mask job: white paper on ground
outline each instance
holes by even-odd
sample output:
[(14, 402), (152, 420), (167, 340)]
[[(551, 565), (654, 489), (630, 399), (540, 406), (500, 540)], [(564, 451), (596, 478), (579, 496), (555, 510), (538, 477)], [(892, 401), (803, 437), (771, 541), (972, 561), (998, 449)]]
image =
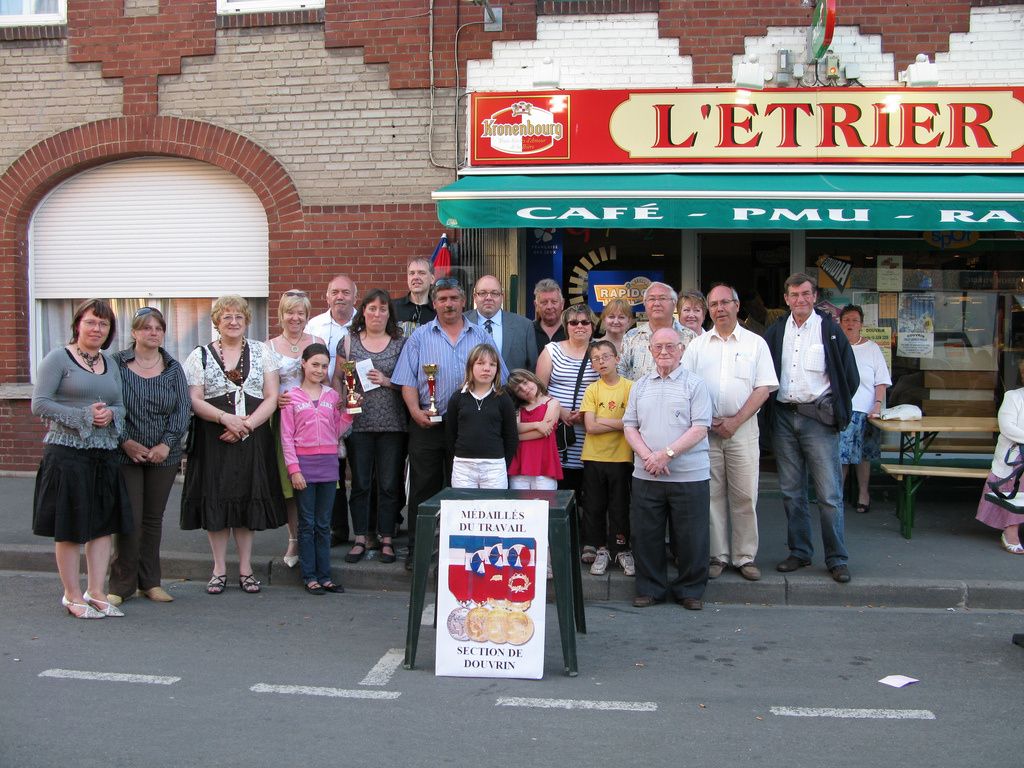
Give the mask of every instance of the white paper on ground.
[(920, 680), (903, 675), (889, 675), (879, 680), (880, 683), (896, 688), (901, 688), (911, 684), (919, 682)]

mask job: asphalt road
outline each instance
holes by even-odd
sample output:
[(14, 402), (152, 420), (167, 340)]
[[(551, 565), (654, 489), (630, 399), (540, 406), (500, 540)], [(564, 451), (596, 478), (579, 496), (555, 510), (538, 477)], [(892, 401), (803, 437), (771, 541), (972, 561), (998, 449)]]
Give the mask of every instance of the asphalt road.
[[(406, 596), (372, 591), (312, 597), (292, 587), (272, 587), (253, 597), (233, 587), (219, 597), (206, 596), (197, 582), (167, 585), (178, 600), (167, 606), (134, 599), (125, 605), (127, 618), (87, 622), (68, 619), (59, 607), (59, 584), (54, 574), (0, 572), (0, 767), (117, 766), (288, 766), (292, 765), (515, 766), (679, 765), (688, 766), (1019, 766), (1020, 681), (1024, 672), (1024, 650), (1009, 643), (1013, 632), (1024, 632), (1024, 612), (712, 606), (696, 614), (668, 604), (640, 611), (621, 604), (588, 604), (589, 635), (579, 637), (580, 677), (563, 676), (554, 613), (549, 607), (545, 679), (538, 681), (436, 678), (433, 673), (433, 630), (424, 626), (416, 670), (403, 670), (399, 662), (404, 641)], [(891, 673), (919, 678), (921, 682), (898, 690), (877, 682)], [(104, 678), (111, 674), (149, 676), (129, 682)]]

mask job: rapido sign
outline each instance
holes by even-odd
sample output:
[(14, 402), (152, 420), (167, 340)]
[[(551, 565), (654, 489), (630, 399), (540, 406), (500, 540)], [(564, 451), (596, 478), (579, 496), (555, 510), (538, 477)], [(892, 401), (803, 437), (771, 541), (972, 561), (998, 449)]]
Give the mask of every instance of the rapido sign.
[(1024, 136), (1018, 128), (1024, 121), (1024, 88), (860, 89), (776, 89), (754, 92), (720, 89), (656, 91), (591, 90), (524, 93), (475, 93), (471, 102), (472, 137), (469, 161), (476, 166), (714, 163), (906, 163), (1015, 164), (1024, 162)]

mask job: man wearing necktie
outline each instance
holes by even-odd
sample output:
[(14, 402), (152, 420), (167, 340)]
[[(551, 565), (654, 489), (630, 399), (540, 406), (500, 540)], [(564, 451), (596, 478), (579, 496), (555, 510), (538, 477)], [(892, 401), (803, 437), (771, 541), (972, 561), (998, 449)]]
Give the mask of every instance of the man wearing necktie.
[(486, 275), (477, 280), (473, 296), (476, 309), (466, 313), (467, 320), (478, 325), (491, 336), (508, 369), (524, 368), (531, 371), (535, 370), (538, 353), (533, 325), (527, 318), (502, 309), (503, 289), (497, 278), (491, 275)]

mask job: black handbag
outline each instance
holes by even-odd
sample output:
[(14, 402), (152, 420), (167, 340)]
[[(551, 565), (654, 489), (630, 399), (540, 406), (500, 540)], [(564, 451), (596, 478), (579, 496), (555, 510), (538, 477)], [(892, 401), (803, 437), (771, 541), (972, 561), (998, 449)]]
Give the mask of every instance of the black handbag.
[[(577, 437), (574, 426), (566, 424), (559, 419), (556, 429), (556, 441), (563, 465), (567, 458), (568, 448), (576, 443)], [(572, 406), (569, 410), (575, 411), (584, 371), (588, 360), (589, 346), (585, 353), (578, 372), (574, 389)]]
[[(187, 455), (191, 455), (194, 449), (195, 441), (195, 435), (197, 428), (197, 422), (198, 418), (194, 412), (190, 418), (183, 448), (183, 452)], [(200, 350), (204, 372), (207, 364), (207, 356), (205, 346), (199, 346), (195, 348)]]

